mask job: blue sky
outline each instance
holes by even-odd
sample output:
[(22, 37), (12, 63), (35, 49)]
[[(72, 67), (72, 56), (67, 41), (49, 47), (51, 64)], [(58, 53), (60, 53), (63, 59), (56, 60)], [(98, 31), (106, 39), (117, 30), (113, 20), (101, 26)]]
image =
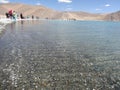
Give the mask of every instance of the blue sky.
[(11, 3), (9, 2), (16, 3), (22, 3), (36, 5), (41, 5), (46, 6), (53, 9), (61, 11), (68, 11), (66, 10), (71, 11), (84, 11), (94, 13), (106, 13), (118, 11), (120, 10), (120, 0), (0, 0), (0, 3)]

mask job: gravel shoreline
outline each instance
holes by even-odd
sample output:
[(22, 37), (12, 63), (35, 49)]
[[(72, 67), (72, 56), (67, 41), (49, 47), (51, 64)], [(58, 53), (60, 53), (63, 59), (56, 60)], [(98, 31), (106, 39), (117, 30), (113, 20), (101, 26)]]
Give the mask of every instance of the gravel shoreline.
[(5, 28), (6, 25), (12, 23), (13, 21), (9, 19), (0, 19), (0, 33), (2, 33), (2, 32)]
[(2, 23), (0, 23), (0, 34), (2, 32), (4, 28), (4, 24)]

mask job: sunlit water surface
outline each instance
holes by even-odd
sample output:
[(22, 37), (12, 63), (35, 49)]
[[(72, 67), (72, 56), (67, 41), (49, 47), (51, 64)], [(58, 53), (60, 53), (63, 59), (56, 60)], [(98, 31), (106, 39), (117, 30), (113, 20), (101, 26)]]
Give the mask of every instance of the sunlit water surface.
[(53, 20), (55, 21), (45, 20), (38, 21), (32, 20), (34, 21), (21, 21), (17, 22), (7, 25), (6, 29), (0, 35), (0, 90), (120, 90), (120, 22), (112, 22), (90, 21), (67, 21)]

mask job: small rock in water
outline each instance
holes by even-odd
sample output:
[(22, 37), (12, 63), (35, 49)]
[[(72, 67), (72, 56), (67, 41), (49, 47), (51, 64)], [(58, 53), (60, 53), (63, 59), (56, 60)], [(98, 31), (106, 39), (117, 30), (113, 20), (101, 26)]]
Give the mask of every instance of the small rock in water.
[(114, 85), (110, 86), (113, 88), (114, 88)]
[(37, 84), (35, 87), (36, 88), (38, 88)]
[(25, 90), (25, 88), (22, 88), (22, 90)]

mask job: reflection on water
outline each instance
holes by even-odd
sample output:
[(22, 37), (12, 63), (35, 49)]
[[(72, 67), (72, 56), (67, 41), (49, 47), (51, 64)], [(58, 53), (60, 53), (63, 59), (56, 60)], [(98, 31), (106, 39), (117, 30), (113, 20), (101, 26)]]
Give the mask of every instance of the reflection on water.
[(24, 22), (25, 21), (21, 20), (21, 24), (24, 24)]
[(75, 21), (51, 21), (47, 20), (39, 21), (32, 21), (20, 21), (13, 24), (7, 26), (7, 30), (0, 40), (0, 84), (0, 89), (17, 90), (15, 89), (22, 90), (28, 90), (32, 89), (38, 90), (43, 89), (54, 90), (52, 89), (59, 90), (89, 90), (120, 90), (120, 46), (119, 48), (120, 43), (120, 39), (119, 35), (120, 31), (120, 23), (116, 22), (109, 22)]

